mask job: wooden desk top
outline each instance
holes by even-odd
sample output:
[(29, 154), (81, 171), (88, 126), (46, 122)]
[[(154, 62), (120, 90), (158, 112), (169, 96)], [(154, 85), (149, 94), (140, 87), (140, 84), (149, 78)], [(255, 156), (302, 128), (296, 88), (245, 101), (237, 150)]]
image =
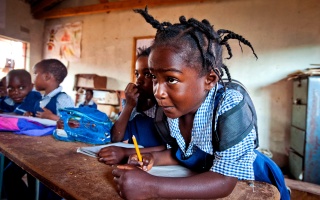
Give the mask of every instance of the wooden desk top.
[[(65, 199), (70, 200), (74, 199), (81, 200), (121, 199), (116, 190), (116, 187), (113, 181), (113, 177), (111, 173), (112, 167), (99, 162), (96, 159), (76, 152), (77, 147), (88, 146), (88, 144), (73, 142), (56, 141), (52, 136), (34, 137), (14, 134), (10, 133), (0, 132), (0, 152), (28, 172)], [(255, 182), (254, 190), (247, 182), (239, 181), (232, 194), (222, 199), (280, 199), (278, 190), (272, 185), (260, 182)]]

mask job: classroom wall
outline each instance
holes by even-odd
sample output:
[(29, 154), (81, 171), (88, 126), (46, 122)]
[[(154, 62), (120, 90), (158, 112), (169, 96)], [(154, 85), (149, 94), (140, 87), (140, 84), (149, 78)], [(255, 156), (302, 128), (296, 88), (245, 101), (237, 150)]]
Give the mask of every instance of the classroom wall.
[[(318, 0), (271, 0), (267, 1), (255, 0), (233, 0), (217, 1), (213, 0), (205, 3), (193, 3), (174, 6), (165, 6), (153, 8), (149, 8), (149, 12), (160, 21), (177, 22), (180, 15), (184, 15), (188, 18), (207, 19), (214, 25), (215, 29), (228, 29), (240, 34), (251, 42), (259, 58), (257, 61), (249, 48), (243, 45), (243, 54), (236, 41), (230, 42), (234, 57), (230, 60), (225, 60), (225, 64), (229, 67), (232, 77), (241, 81), (246, 85), (251, 95), (256, 107), (258, 119), (260, 146), (271, 150), (273, 158), (280, 167), (286, 167), (288, 163), (288, 152), (290, 135), (292, 92), (291, 81), (286, 81), (286, 76), (294, 71), (312, 67), (310, 64), (320, 64), (320, 5)], [(155, 31), (142, 17), (130, 10), (46, 20), (45, 27), (54, 25), (80, 21), (83, 21), (82, 40), (82, 59), (78, 62), (70, 62), (68, 66), (69, 74), (67, 79), (62, 83), (66, 92), (73, 94), (74, 74), (79, 73), (93, 73), (108, 76), (107, 88), (112, 89), (123, 90), (132, 77), (131, 71), (133, 62), (133, 37), (154, 35)], [(88, 1), (73, 1), (73, 4), (80, 5), (81, 2), (88, 4)], [(70, 1), (64, 1), (61, 7), (71, 5)]]
[(0, 35), (4, 36), (29, 43), (29, 46), (27, 58), (27, 71), (37, 62), (42, 59), (43, 33), (44, 24), (44, 20), (36, 20), (32, 17), (29, 4), (28, 4), (23, 1), (19, 0), (0, 0)]

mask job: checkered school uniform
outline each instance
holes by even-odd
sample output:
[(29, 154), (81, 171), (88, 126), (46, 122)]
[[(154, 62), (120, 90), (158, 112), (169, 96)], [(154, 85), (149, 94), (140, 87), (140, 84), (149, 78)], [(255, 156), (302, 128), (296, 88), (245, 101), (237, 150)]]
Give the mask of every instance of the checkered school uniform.
[[(241, 142), (226, 150), (218, 152), (218, 151), (213, 152), (212, 139), (212, 125), (215, 96), (215, 89), (219, 86), (215, 86), (208, 94), (205, 100), (196, 113), (193, 124), (191, 141), (187, 148), (179, 129), (179, 118), (174, 119), (168, 118), (171, 135), (172, 137), (176, 138), (178, 144), (185, 157), (191, 156), (196, 146), (205, 152), (215, 156), (212, 167), (211, 167), (210, 171), (216, 172), (227, 176), (236, 177), (240, 180), (254, 180), (254, 176), (253, 163), (257, 155), (253, 151), (255, 147), (254, 141), (256, 138), (256, 132), (254, 128), (252, 130)], [(243, 98), (241, 93), (232, 89), (226, 89), (228, 90), (224, 93), (225, 99), (217, 112), (219, 116), (237, 105)]]

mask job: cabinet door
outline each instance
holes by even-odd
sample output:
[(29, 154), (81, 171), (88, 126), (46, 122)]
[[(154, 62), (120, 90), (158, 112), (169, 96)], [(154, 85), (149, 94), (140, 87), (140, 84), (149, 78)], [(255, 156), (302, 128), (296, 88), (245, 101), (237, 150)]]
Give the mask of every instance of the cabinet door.
[(305, 139), (305, 131), (297, 129), (298, 128), (292, 127), (291, 126), (290, 143), (291, 148), (299, 154), (303, 156), (304, 155)]
[(303, 157), (299, 156), (299, 155), (292, 151), (290, 151), (289, 154), (289, 167), (291, 175), (293, 175), (294, 178), (298, 180), (302, 180), (303, 178)]
[(307, 99), (308, 83), (308, 79), (302, 79), (300, 80), (295, 80), (293, 83), (293, 103), (296, 104), (301, 104), (306, 105), (307, 103)]
[(306, 128), (306, 116), (307, 106), (305, 105), (299, 105), (293, 104), (292, 111), (292, 125), (302, 130), (305, 130)]

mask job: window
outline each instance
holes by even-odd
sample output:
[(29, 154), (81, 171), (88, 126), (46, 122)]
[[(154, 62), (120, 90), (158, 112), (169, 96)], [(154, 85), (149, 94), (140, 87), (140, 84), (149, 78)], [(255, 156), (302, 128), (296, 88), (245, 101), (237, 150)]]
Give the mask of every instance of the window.
[(27, 57), (27, 51), (28, 43), (13, 39), (2, 36), (0, 36), (0, 78), (5, 77), (8, 72), (9, 71), (13, 69), (26, 69), (27, 67), (27, 61), (26, 63)]

